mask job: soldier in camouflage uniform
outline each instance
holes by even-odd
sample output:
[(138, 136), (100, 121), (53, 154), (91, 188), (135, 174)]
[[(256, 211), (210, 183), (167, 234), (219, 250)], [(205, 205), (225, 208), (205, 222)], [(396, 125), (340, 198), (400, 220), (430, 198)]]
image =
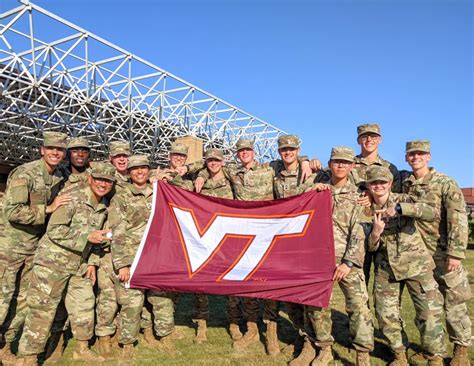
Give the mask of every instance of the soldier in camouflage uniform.
[(416, 219), (431, 221), (435, 219), (435, 210), (429, 205), (422, 203), (413, 203), (409, 196), (389, 192), (392, 181), (391, 171), (384, 167), (375, 166), (368, 169), (366, 178), (368, 191), (375, 202), (372, 204), (373, 220), (371, 232), (368, 238), (368, 250), (376, 251), (375, 264), (375, 282), (374, 287), (375, 309), (380, 329), (389, 341), (389, 345), (395, 355), (395, 360), (390, 364), (394, 366), (408, 365), (405, 347), (402, 341), (399, 308), (400, 283), (404, 283), (409, 292), (415, 307), (415, 322), (420, 332), (421, 345), (423, 350), (429, 357), (428, 366), (443, 366), (443, 357), (446, 352), (445, 335), (442, 322), (443, 312), (443, 299), (433, 275), (434, 262), (414, 224)]
[(0, 332), (5, 334), (6, 344), (2, 355), (3, 364), (8, 365), (14, 363), (14, 357), (11, 351), (11, 345), (24, 322), (27, 308), (26, 303), (26, 292), (29, 282), (33, 259), (39, 240), (46, 230), (47, 217), (59, 207), (69, 202), (70, 198), (67, 194), (59, 198), (57, 195), (64, 183), (64, 175), (59, 166), (65, 156), (66, 150), (67, 137), (64, 133), (50, 132), (43, 132), (44, 141), (41, 150), (42, 159), (21, 165), (10, 172), (3, 203), (3, 213), (0, 218), (5, 228), (5, 233), (0, 238), (0, 275), (2, 287), (0, 303)]
[(49, 221), (47, 231), (40, 241), (34, 259), (27, 299), (28, 311), (22, 336), (20, 340), (17, 365), (36, 365), (36, 357), (43, 351), (59, 304), (65, 291), (65, 302), (76, 344), (73, 356), (74, 360), (102, 362), (103, 358), (92, 353), (87, 342), (93, 337), (95, 313), (94, 314), (95, 301), (93, 286), (96, 277), (95, 266), (88, 264), (91, 248), (107, 240), (107, 231), (102, 229), (107, 215), (106, 196), (111, 190), (115, 179), (113, 166), (108, 163), (97, 163), (92, 170), (88, 186), (79, 186), (70, 191), (71, 201), (53, 212)]
[[(117, 316), (118, 306), (115, 285), (113, 281), (114, 275), (110, 243), (106, 243), (100, 247), (98, 277), (98, 284), (97, 305), (96, 309), (97, 315), (97, 322), (95, 332), (98, 339), (98, 345), (97, 350), (100, 355), (107, 359), (113, 358), (113, 353), (111, 347), (111, 337), (116, 331)], [(109, 160), (115, 168), (115, 174), (116, 184), (109, 196), (111, 199), (115, 194), (119, 193), (128, 186), (130, 179), (128, 173), (128, 161), (131, 154), (131, 148), (129, 142), (120, 140), (110, 142), (109, 147)], [(108, 222), (105, 226), (108, 227)]]
[[(67, 144), (67, 156), (69, 163), (65, 168), (67, 179), (63, 188), (60, 193), (62, 195), (67, 193), (71, 190), (74, 190), (77, 185), (88, 186), (88, 178), (90, 174), (89, 162), (90, 158), (90, 147), (87, 139), (83, 137), (70, 138)], [(67, 320), (68, 316), (63, 299), (59, 305), (51, 331), (51, 335), (47, 345), (45, 358), (50, 362), (59, 362), (62, 356), (65, 346), (64, 334), (67, 328), (68, 321)]]
[(148, 301), (152, 304), (156, 334), (161, 338), (159, 342), (155, 340), (156, 348), (173, 352), (174, 348), (170, 336), (174, 328), (174, 304), (171, 296), (157, 291), (127, 288), (123, 286), (130, 280), (130, 268), (139, 246), (150, 214), (153, 196), (153, 189), (148, 182), (150, 171), (148, 158), (143, 155), (135, 155), (130, 157), (128, 164), (132, 184), (126, 187), (112, 198), (109, 221), (113, 233), (112, 246), (112, 254), (114, 269), (116, 275), (114, 279), (118, 301), (121, 306), (119, 334), (119, 341), (123, 346), (123, 352), (119, 364), (130, 364), (133, 360), (134, 343), (137, 339), (140, 328), (140, 319), (146, 294)]
[[(471, 294), (467, 271), (462, 265), (468, 241), (468, 230), (467, 215), (463, 195), (459, 187), (453, 179), (437, 171), (433, 168), (429, 168), (428, 164), (431, 159), (430, 148), (430, 142), (426, 140), (408, 141), (406, 147), (406, 160), (413, 170), (412, 172), (402, 172), (403, 179), (402, 184), (403, 192), (410, 194), (416, 201), (428, 203), (436, 209), (437, 213), (434, 221), (416, 220), (416, 226), (424, 242), (435, 262), (434, 276), (444, 297), (444, 307), (449, 338), (455, 345), (451, 366), (470, 365), (468, 349), (471, 345), (471, 324), (467, 304)], [(414, 362), (422, 362), (425, 358), (423, 354), (419, 354), (412, 357)]]
[[(379, 124), (365, 124), (357, 126), (357, 141), (361, 148), (360, 154), (355, 157), (355, 163), (350, 176), (351, 182), (358, 186), (361, 190), (365, 190), (365, 178), (367, 169), (371, 166), (383, 166), (388, 168), (392, 174), (394, 179), (392, 187), (392, 191), (397, 193), (401, 192), (399, 172), (396, 166), (383, 158), (379, 154), (379, 145), (382, 141), (381, 130)], [(374, 256), (372, 252), (367, 251), (364, 263), (364, 272), (367, 286), (369, 281), (371, 267), (374, 260)]]
[[(343, 147), (336, 147), (332, 149), (329, 164), (329, 174), (320, 174), (314, 177), (316, 182), (328, 183), (332, 193), (332, 211), (335, 251), (337, 265), (333, 279), (338, 282), (346, 300), (346, 311), (349, 317), (349, 326), (353, 347), (357, 350), (356, 365), (370, 365), (369, 352), (374, 349), (373, 322), (372, 314), (368, 306), (368, 294), (362, 269), (365, 253), (365, 238), (364, 229), (360, 220), (362, 208), (358, 203), (360, 191), (349, 179), (350, 172), (354, 165), (355, 153), (351, 148)], [(311, 365), (317, 366), (330, 364), (333, 360), (332, 347), (334, 340), (331, 334), (332, 330), (331, 309), (327, 308), (307, 307), (307, 315), (315, 334), (315, 344), (322, 348), (317, 357), (308, 336), (306, 339), (300, 356), (291, 362), (290, 366)], [(310, 182), (306, 182), (300, 189), (306, 189)]]

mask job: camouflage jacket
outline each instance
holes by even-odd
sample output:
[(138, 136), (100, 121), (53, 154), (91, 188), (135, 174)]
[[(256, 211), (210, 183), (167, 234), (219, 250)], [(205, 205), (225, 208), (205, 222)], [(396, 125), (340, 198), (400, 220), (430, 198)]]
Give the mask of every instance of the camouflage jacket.
[(72, 199), (68, 204), (60, 207), (51, 215), (48, 225), (46, 233), (40, 240), (34, 259), (35, 264), (55, 269), (62, 272), (81, 275), (85, 272), (88, 262), (93, 263), (98, 261), (95, 259), (91, 258), (91, 250), (94, 245), (87, 240), (89, 234), (94, 231), (102, 229), (107, 215), (107, 203), (104, 197), (100, 203), (95, 203), (92, 191), (89, 186), (83, 187), (78, 186), (69, 192)]
[(131, 184), (131, 180), (130, 180), (129, 176), (125, 176), (116, 171), (115, 174), (116, 181), (114, 185), (115, 191), (114, 193), (118, 193), (130, 184)]
[(297, 169), (290, 171), (286, 170), (283, 164), (280, 164), (279, 161), (270, 163), (270, 167), (272, 167), (274, 171), (273, 183), (274, 197), (278, 199), (278, 198), (282, 198), (291, 197), (303, 193), (305, 189), (302, 184), (301, 170), (299, 164)]
[(88, 185), (88, 177), (90, 176), (91, 168), (87, 168), (83, 173), (72, 173), (71, 171), (71, 167), (69, 166), (65, 168), (65, 170), (67, 175), (67, 179), (61, 192), (61, 194), (64, 194), (77, 185), (81, 185), (83, 187)]
[(403, 194), (391, 193), (385, 205), (379, 206), (374, 203), (371, 211), (393, 207), (399, 202), (402, 211), (402, 215), (387, 219), (384, 231), (379, 241), (374, 242), (369, 234), (368, 240), (368, 251), (377, 251), (376, 262), (376, 266), (389, 267), (392, 277), (398, 280), (414, 277), (434, 268), (434, 263), (433, 259), (426, 248), (420, 234), (416, 228), (415, 222), (417, 219), (426, 220), (434, 220), (435, 216), (435, 210), (429, 205), (422, 203), (414, 203), (410, 196)]
[(64, 184), (64, 172), (60, 169), (56, 169), (52, 175), (47, 172), (46, 165), (42, 158), (35, 161), (24, 164), (11, 171), (7, 183), (3, 205), (3, 210), (4, 214), (2, 218), (5, 226), (5, 236), (1, 239), (0, 246), (0, 250), (6, 251), (11, 250), (18, 253), (27, 254), (34, 254), (39, 240), (46, 230), (47, 219), (46, 210), (47, 205), (51, 204)]
[(216, 197), (220, 198), (233, 199), (233, 192), (231, 182), (225, 177), (215, 181), (211, 179), (207, 179), (204, 184), (200, 193), (207, 196)]
[(424, 177), (417, 180), (411, 172), (402, 171), (403, 180), (402, 185), (403, 192), (409, 194), (418, 202), (424, 202), (434, 207), (437, 214), (434, 221), (417, 220), (416, 225), (422, 237), (425, 244), (432, 255), (437, 259), (442, 259), (447, 255), (462, 259), (465, 258), (465, 252), (468, 241), (468, 222), (466, 210), (466, 206), (462, 192), (456, 182), (451, 178), (431, 168), (429, 173)]
[(376, 160), (373, 162), (368, 161), (360, 155), (355, 156), (355, 164), (350, 174), (350, 178), (352, 183), (359, 187), (360, 189), (365, 190), (365, 179), (367, 169), (372, 165), (377, 165), (385, 167), (389, 169), (393, 176), (392, 192), (401, 193), (401, 188), (400, 175), (398, 170), (396, 166), (388, 161), (378, 156)]
[(113, 234), (111, 244), (113, 265), (116, 270), (124, 267), (131, 266), (145, 230), (152, 207), (153, 189), (149, 184), (144, 190), (137, 189), (133, 184), (131, 184), (112, 198), (111, 204), (109, 210), (109, 224)]

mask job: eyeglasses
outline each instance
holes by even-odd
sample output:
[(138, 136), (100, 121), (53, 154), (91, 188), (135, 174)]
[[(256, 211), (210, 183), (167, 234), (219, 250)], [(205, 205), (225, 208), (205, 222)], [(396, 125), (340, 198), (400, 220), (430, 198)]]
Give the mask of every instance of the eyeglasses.
[(376, 134), (364, 134), (360, 136), (360, 139), (364, 141), (368, 140), (370, 138), (371, 140), (375, 140), (379, 138), (380, 136)]
[(345, 167), (351, 166), (353, 163), (349, 161), (343, 160), (331, 160), (331, 164), (337, 165)]

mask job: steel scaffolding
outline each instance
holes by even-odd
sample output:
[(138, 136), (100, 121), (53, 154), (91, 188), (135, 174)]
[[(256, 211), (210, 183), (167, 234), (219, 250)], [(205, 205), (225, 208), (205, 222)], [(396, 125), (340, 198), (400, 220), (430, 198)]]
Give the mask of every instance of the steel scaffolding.
[(223, 149), (227, 157), (231, 157), (237, 138), (254, 138), (256, 155), (261, 160), (273, 159), (277, 156), (276, 141), (283, 131), (186, 81), (76, 25), (32, 3), (21, 1), (21, 5), (0, 15), (0, 164), (16, 165), (37, 158), (43, 131), (63, 131), (72, 136), (85, 136), (90, 140), (95, 157), (106, 157), (108, 142), (120, 139), (129, 140), (135, 152), (148, 154), (154, 162), (161, 164), (167, 160), (169, 146), (177, 137), (189, 135), (201, 138), (205, 147), (215, 147)]

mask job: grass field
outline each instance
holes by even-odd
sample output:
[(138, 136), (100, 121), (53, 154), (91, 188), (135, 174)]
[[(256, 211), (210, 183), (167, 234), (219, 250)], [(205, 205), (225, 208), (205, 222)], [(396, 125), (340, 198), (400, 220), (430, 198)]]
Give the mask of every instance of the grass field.
[[(266, 355), (263, 343), (251, 345), (247, 350), (238, 353), (233, 350), (231, 340), (226, 330), (226, 324), (225, 303), (222, 297), (210, 296), (211, 305), (208, 338), (206, 343), (197, 346), (192, 341), (195, 331), (191, 320), (193, 296), (189, 295), (182, 296), (177, 308), (176, 323), (179, 328), (187, 337), (176, 342), (179, 354), (174, 357), (170, 357), (148, 348), (139, 343), (135, 350), (137, 365), (261, 365), (286, 365), (292, 357), (291, 352), (282, 352), (278, 357), (272, 358)], [(334, 334), (336, 341), (334, 351), (336, 358), (336, 365), (354, 365), (356, 352), (350, 350), (349, 334), (347, 318), (344, 313), (344, 301), (340, 291), (336, 286), (335, 295), (337, 305), (333, 310), (333, 318)], [(413, 323), (414, 313), (410, 298), (405, 290), (403, 301), (403, 317), (407, 325), (406, 329), (410, 342), (409, 354), (419, 350), (419, 334)], [(391, 356), (385, 341), (376, 328), (375, 337), (375, 350), (371, 356), (372, 365), (386, 365)], [(282, 350), (294, 337), (294, 333), (287, 319), (286, 314), (282, 312), (279, 324), (279, 333), (280, 343)], [(471, 243), (464, 266), (471, 271), (469, 279), (473, 292), (474, 290), (474, 243)], [(82, 365), (82, 363), (72, 361), (72, 352), (75, 342), (71, 340), (66, 349), (61, 365)], [(471, 313), (471, 320), (474, 310), (474, 300), (470, 300), (469, 306)], [(264, 325), (260, 323), (261, 339), (264, 339)], [(114, 365), (117, 361), (109, 361), (104, 365)], [(471, 363), (474, 363), (474, 352), (471, 352)], [(121, 350), (116, 350), (118, 358)], [(448, 350), (452, 351), (451, 345)]]

